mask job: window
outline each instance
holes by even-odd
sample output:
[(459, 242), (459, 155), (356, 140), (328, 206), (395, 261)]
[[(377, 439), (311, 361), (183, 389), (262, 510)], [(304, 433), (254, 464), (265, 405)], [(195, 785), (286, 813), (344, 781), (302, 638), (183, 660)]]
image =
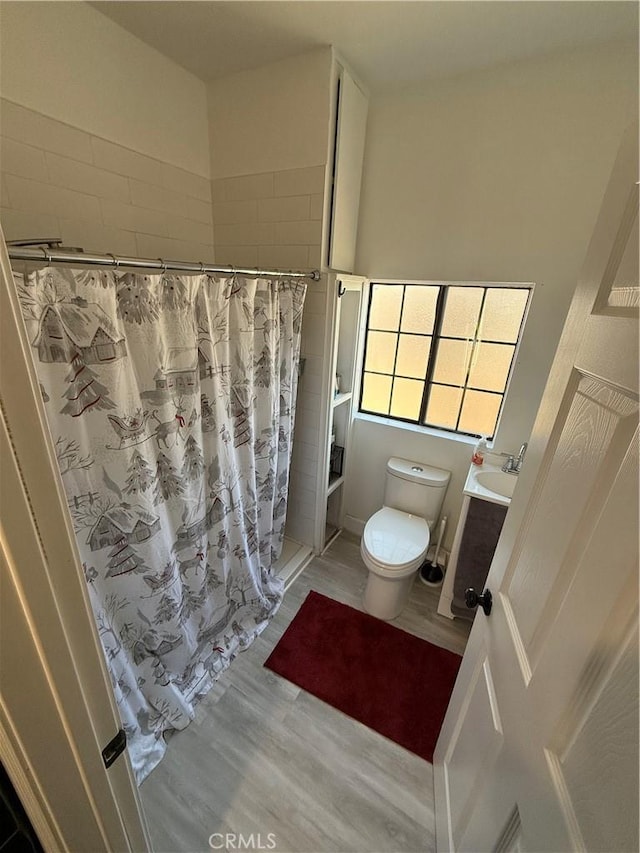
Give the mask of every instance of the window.
[(464, 434), (494, 436), (521, 332), (532, 287), (523, 285), (409, 284), (371, 283), (359, 411)]

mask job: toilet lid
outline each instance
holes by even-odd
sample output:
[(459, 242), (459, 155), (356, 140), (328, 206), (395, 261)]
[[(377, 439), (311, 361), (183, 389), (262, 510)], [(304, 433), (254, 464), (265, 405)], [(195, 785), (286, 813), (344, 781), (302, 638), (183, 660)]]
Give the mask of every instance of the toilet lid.
[(372, 558), (387, 567), (400, 569), (420, 557), (427, 550), (429, 542), (429, 526), (424, 518), (399, 511), (385, 506), (373, 515), (366, 524), (363, 537), (365, 548)]

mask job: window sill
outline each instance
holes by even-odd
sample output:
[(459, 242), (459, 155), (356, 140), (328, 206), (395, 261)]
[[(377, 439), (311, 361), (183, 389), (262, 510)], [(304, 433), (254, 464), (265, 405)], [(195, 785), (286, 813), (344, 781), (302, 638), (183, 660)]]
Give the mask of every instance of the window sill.
[(410, 423), (403, 422), (375, 415), (359, 412), (354, 412), (354, 419), (364, 421), (415, 433), (422, 435), (443, 439), (468, 446), (473, 447), (477, 444), (478, 440), (476, 437), (469, 436)]

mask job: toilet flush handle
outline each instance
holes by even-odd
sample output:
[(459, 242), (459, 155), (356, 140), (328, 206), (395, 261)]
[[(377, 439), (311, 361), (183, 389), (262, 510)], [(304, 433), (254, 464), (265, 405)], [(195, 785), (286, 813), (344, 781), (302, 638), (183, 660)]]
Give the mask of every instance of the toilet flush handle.
[(473, 609), (479, 605), (481, 606), (486, 616), (489, 616), (492, 608), (492, 595), (489, 589), (486, 589), (482, 595), (478, 595), (472, 587), (465, 590), (465, 601), (466, 605), (469, 609)]

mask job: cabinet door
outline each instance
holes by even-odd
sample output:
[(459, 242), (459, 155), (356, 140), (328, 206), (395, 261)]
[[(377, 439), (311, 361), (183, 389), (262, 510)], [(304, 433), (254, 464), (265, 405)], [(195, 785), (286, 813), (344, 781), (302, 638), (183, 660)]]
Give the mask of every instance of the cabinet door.
[(354, 267), (356, 241), (368, 103), (368, 98), (344, 69), (339, 82), (336, 139), (334, 158), (334, 178), (330, 230), (330, 239), (328, 264), (331, 269), (352, 271)]

